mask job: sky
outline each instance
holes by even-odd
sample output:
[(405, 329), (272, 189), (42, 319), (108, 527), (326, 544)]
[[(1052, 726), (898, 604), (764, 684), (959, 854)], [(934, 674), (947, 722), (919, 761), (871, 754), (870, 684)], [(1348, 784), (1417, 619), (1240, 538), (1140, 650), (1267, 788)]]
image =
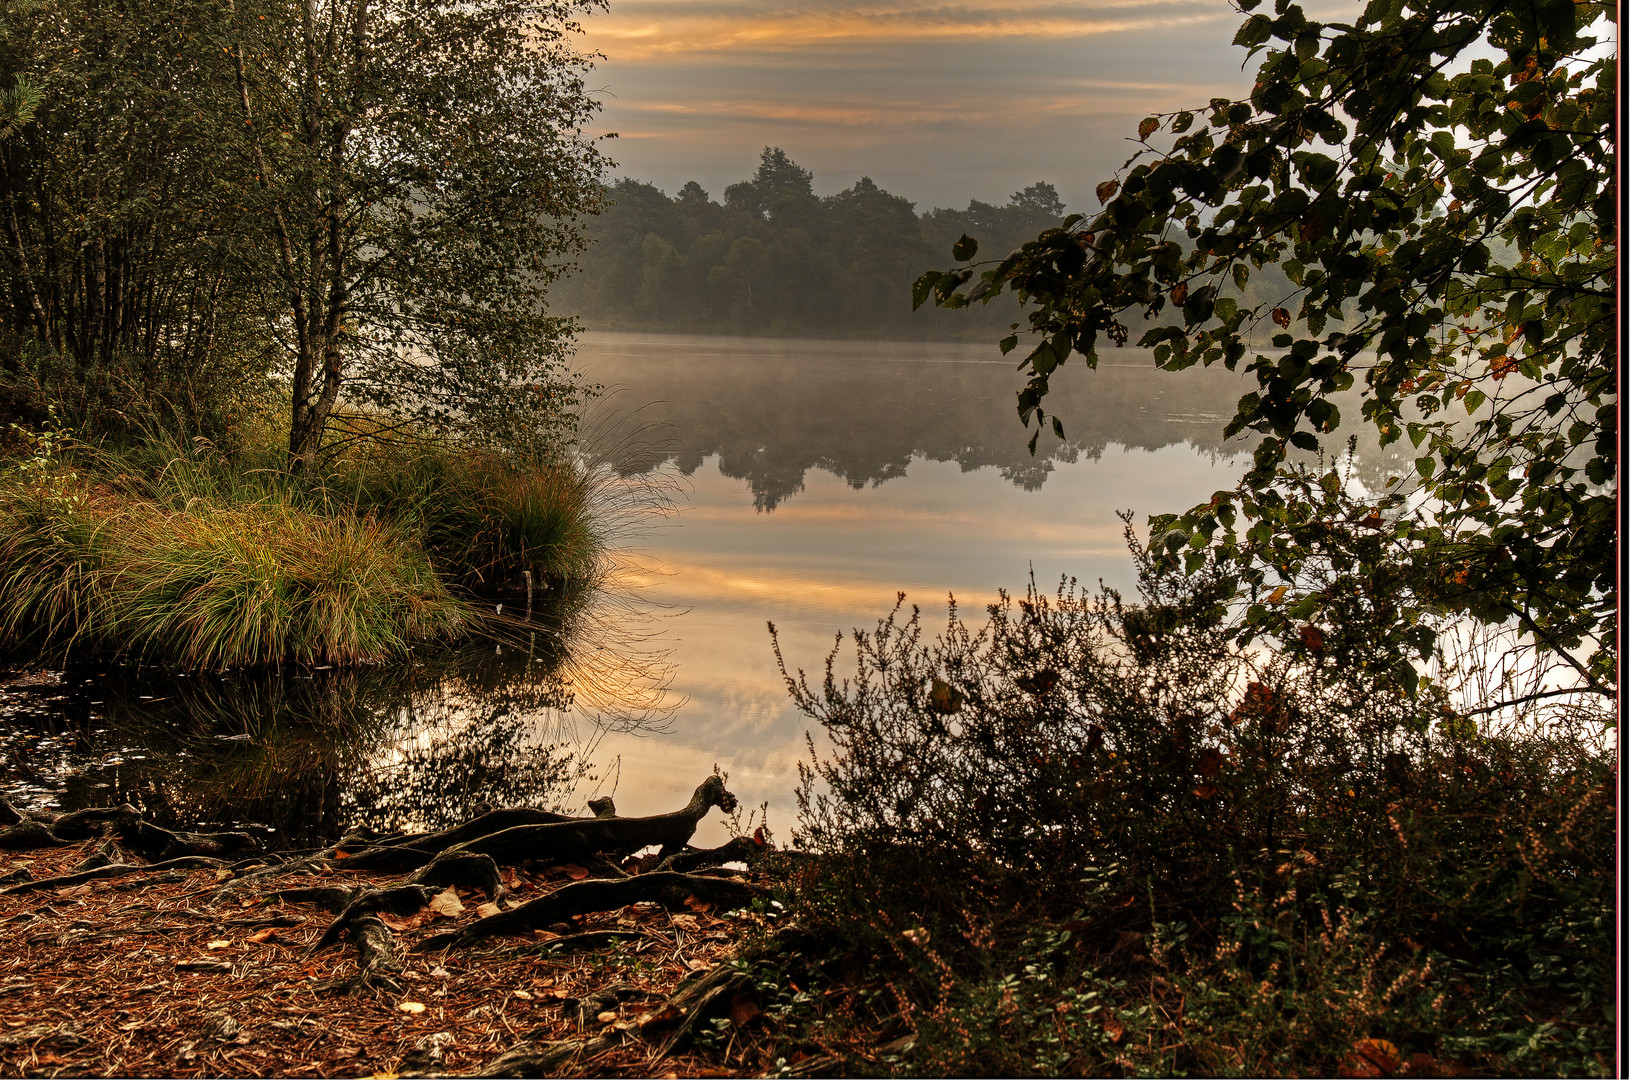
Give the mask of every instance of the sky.
[(1249, 91), (1245, 51), (1229, 43), (1244, 17), (1223, 0), (1098, 0), (1086, 4), (1037, 0), (889, 0), (845, 3), (826, 0), (610, 0), (610, 10), (584, 19), (585, 46), (603, 54), (589, 80), (605, 105), (594, 130), (619, 135), (604, 147), (618, 166), (614, 174), (650, 181), (670, 194), (694, 178), (717, 200), (726, 185), (751, 176), (763, 146), (777, 145), (814, 174), (817, 194), (833, 194), (865, 175), (924, 210), (939, 206), (964, 208), (971, 197), (998, 204), (1038, 179), (1053, 183), (1068, 207), (1086, 210), (1097, 204), (1091, 192), (1135, 150), (1131, 137), (1142, 117)]

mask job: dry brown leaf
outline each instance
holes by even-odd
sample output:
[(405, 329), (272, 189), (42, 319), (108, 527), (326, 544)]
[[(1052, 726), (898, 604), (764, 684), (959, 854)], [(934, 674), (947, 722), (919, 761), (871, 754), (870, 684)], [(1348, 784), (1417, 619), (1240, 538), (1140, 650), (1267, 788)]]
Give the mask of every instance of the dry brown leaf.
[(670, 922), (676, 927), (686, 930), (695, 931), (699, 929), (698, 921), (695, 916), (680, 914), (670, 915)]
[(1123, 1036), (1125, 1029), (1114, 1017), (1106, 1012), (1103, 1021), (1103, 1029), (1112, 1042), (1118, 1043)]
[(1353, 1044), (1352, 1051), (1342, 1059), (1338, 1071), (1341, 1076), (1367, 1079), (1388, 1076), (1398, 1071), (1401, 1064), (1401, 1053), (1397, 1046), (1388, 1041), (1379, 1039), (1360, 1039)]
[(421, 1003), (413, 1001), (403, 1001), (396, 1006), (400, 1011), (410, 1014), (417, 1014), (425, 1012), (427, 1007)]
[(759, 1015), (761, 1011), (757, 1003), (751, 998), (744, 995), (739, 995), (734, 998), (730, 1007), (729, 1016), (732, 1024), (738, 1027), (743, 1026)]
[(501, 910), (497, 904), (489, 902), (477, 905), (476, 912), (478, 919), (484, 919), (499, 914)]
[(641, 1015), (638, 1020), (640, 1026), (652, 1025), (666, 1023), (684, 1016), (684, 1010), (670, 1002), (665, 1004), (659, 1009)]
[(614, 1011), (603, 1011), (597, 1015), (597, 1020), (602, 1023), (611, 1023), (617, 1020), (619, 1014)]
[(432, 897), (428, 904), (428, 909), (432, 914), (447, 917), (456, 917), (465, 911), (465, 907), (452, 888), (448, 888)]
[(206, 948), (210, 950), (217, 950), (231, 947), (232, 943), (229, 939), (218, 939), (207, 942)]
[(564, 864), (560, 867), (573, 881), (582, 880), (588, 876), (588, 870), (580, 865), (572, 864)]
[(268, 927), (257, 931), (250, 935), (248, 940), (255, 943), (263, 943), (277, 935), (277, 928), (272, 927)]

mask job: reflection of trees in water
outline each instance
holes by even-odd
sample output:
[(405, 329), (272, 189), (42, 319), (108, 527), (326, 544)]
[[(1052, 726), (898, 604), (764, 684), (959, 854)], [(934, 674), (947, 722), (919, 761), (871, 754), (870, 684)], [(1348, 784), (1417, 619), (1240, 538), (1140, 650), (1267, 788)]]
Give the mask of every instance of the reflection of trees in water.
[(849, 345), (846, 352), (824, 343), (761, 344), (756, 350), (722, 351), (719, 339), (619, 339), (621, 355), (596, 355), (593, 340), (583, 349), (594, 379), (631, 388), (607, 403), (611, 410), (639, 407), (642, 420), (664, 426), (666, 458), (688, 474), (714, 453), (724, 475), (748, 481), (757, 508), (768, 510), (801, 491), (809, 469), (824, 468), (857, 488), (903, 476), (914, 457), (957, 462), (964, 471), (993, 466), (1009, 481), (1032, 491), (1044, 483), (1056, 463), (1099, 458), (1110, 444), (1146, 450), (1183, 442), (1203, 451), (1224, 451), (1221, 430), (1245, 386), (1240, 376), (1223, 371), (1161, 372), (1136, 353), (1108, 358), (1097, 371), (1063, 372), (1048, 403), (1066, 425), (1066, 440), (1045, 432), (1032, 458), (1014, 408), (1016, 376), (1008, 363), (946, 361), (930, 347), (906, 345)]
[[(1161, 372), (1141, 349), (1107, 350), (1097, 370), (1086, 371), (1075, 358), (1055, 376), (1047, 407), (1064, 421), (1066, 439), (1044, 432), (1032, 457), (1013, 404), (1020, 381), (1011, 364), (987, 362), (990, 354), (966, 347), (607, 334), (588, 337), (580, 354), (595, 380), (624, 388), (600, 403), (609, 414), (632, 414), (661, 440), (661, 452), (618, 467), (627, 474), (670, 460), (687, 476), (715, 453), (723, 475), (746, 481), (760, 510), (769, 510), (802, 491), (808, 470), (825, 469), (857, 488), (903, 476), (914, 457), (957, 463), (965, 471), (992, 466), (1007, 481), (1026, 490), (1040, 490), (1058, 465), (1100, 459), (1110, 446), (1148, 450), (1182, 444), (1209, 461), (1239, 461), (1255, 440), (1224, 441), (1222, 433), (1243, 394), (1255, 387), (1254, 377), (1219, 368)], [(1337, 396), (1345, 422), (1327, 452), (1341, 454), (1347, 430), (1362, 433), (1356, 476), (1378, 491), (1388, 476), (1411, 467), (1396, 445), (1382, 452), (1362, 420), (1358, 392)]]
[[(354, 822), (383, 829), (439, 827), (466, 816), (480, 803), (568, 809), (594, 794), (593, 753), (604, 730), (660, 727), (678, 704), (669, 692), (667, 654), (650, 646), (649, 614), (613, 591), (587, 601), (565, 621), (494, 620), (499, 642), (419, 654), (407, 663), (348, 669), (183, 676), (125, 668), (70, 668), (65, 693), (42, 694), (0, 721), (14, 733), (46, 731), (66, 761), (54, 771), (71, 773), (57, 806), (62, 809), (127, 802), (161, 824), (191, 828), (200, 824), (264, 826), (274, 846), (314, 846)], [(37, 739), (30, 750), (42, 776), (45, 772)]]

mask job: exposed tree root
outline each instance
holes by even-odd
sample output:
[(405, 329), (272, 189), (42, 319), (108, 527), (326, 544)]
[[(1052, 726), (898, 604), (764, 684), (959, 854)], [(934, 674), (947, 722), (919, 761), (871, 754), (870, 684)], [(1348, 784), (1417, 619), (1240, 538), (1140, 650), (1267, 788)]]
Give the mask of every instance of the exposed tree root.
[(359, 918), (349, 924), (350, 939), (358, 948), (358, 970), (352, 977), (331, 989), (349, 996), (365, 996), (383, 993), (400, 993), (402, 988), (397, 976), (402, 972), (402, 965), (396, 954), (395, 939), (388, 927), (375, 915), (367, 915)]
[(49, 878), (27, 880), (0, 889), (0, 895), (21, 893), (44, 889), (64, 888), (92, 880), (104, 880), (134, 874), (175, 869), (220, 868), (227, 866), (222, 860), (201, 856), (184, 856), (177, 858), (149, 864), (107, 864), (89, 869)]
[(738, 906), (764, 893), (759, 889), (735, 880), (659, 871), (630, 878), (581, 881), (512, 909), (490, 916), (459, 930), (432, 936), (414, 946), (415, 953), (462, 947), (491, 936), (526, 934), (584, 914), (612, 910), (641, 902), (656, 902), (678, 908), (688, 896), (727, 907)]

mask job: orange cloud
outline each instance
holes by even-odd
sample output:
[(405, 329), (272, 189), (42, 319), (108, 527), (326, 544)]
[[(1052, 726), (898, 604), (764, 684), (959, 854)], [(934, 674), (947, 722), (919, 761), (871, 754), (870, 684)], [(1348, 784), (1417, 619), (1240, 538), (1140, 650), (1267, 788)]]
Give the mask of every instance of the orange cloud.
[(1237, 16), (1229, 6), (1197, 0), (1172, 0), (1166, 3), (1101, 3), (1090, 5), (1008, 5), (968, 4), (902, 5), (844, 9), (792, 7), (766, 14), (762, 3), (721, 4), (717, 3), (635, 4), (619, 9), (586, 25), (588, 41), (612, 60), (678, 59), (688, 54), (750, 53), (841, 46), (1026, 38), (1058, 39), (1193, 24)]

